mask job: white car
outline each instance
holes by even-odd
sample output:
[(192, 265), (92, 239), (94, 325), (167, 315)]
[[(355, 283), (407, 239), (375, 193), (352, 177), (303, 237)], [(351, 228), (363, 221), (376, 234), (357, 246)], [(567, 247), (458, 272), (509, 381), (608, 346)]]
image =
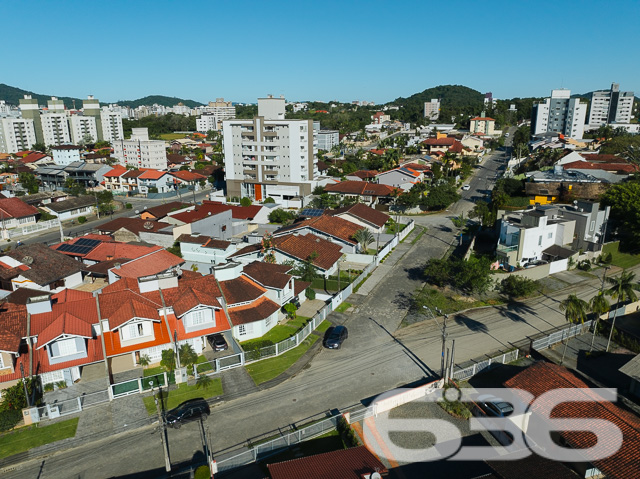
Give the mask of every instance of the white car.
[(464, 185), (462, 188), (462, 190), (466, 191), (470, 190), (470, 185)]

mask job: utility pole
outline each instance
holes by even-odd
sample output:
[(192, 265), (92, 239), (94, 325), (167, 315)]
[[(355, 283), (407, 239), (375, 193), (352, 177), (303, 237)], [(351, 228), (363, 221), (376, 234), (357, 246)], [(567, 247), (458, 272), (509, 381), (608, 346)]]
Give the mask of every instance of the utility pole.
[[(166, 426), (163, 419), (158, 399), (158, 395), (155, 394), (154, 381), (150, 380), (149, 384), (151, 385), (155, 403), (159, 422), (161, 437), (161, 441), (163, 448), (165, 460), (165, 468), (166, 472), (171, 472), (171, 465), (169, 457), (167, 444), (165, 439), (166, 431)], [(161, 385), (158, 388), (158, 394), (161, 395)]]
[(444, 314), (439, 308), (435, 308), (437, 313), (443, 315), (444, 319), (442, 330), (442, 342), (441, 365), (441, 377), (444, 378), (445, 376), (445, 348), (447, 335), (446, 331), (447, 325), (448, 314)]

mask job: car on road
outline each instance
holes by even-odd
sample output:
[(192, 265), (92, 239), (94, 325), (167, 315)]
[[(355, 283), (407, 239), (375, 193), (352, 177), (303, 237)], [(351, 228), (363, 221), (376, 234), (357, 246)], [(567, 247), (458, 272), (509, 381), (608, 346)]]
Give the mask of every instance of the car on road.
[(210, 409), (208, 403), (202, 398), (196, 398), (184, 402), (175, 408), (167, 412), (165, 416), (165, 421), (166, 425), (176, 429), (180, 428), (182, 424), (201, 419), (205, 421), (210, 414)]
[(470, 190), (470, 185), (466, 184), (468, 185), (464, 185), (462, 188), (462, 190), (466, 191)]
[(348, 338), (348, 331), (345, 326), (340, 325), (328, 329), (324, 341), (324, 346), (328, 349), (339, 349), (344, 341)]
[(223, 334), (218, 333), (211, 335), (207, 336), (207, 339), (211, 347), (214, 351), (223, 351), (228, 349), (228, 345), (225, 339)]
[(479, 406), (488, 416), (499, 417), (501, 418), (509, 416), (514, 410), (513, 406), (509, 403), (499, 398), (486, 398), (477, 402)]
[(507, 138), (511, 135), (508, 133), (509, 132), (505, 133), (505, 137)]

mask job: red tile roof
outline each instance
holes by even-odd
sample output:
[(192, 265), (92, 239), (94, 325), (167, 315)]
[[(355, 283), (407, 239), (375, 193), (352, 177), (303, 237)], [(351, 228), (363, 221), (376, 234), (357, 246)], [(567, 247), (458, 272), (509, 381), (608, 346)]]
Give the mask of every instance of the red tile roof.
[(307, 261), (313, 253), (317, 253), (317, 257), (313, 262), (314, 265), (324, 270), (329, 270), (342, 256), (341, 246), (312, 234), (302, 235), (292, 235), (283, 236), (274, 238), (274, 244), (276, 249), (284, 254), (295, 258), (301, 261)]
[(126, 173), (128, 171), (125, 167), (120, 165), (116, 165), (113, 169), (107, 172), (102, 176), (107, 177), (119, 177)]
[(189, 171), (182, 170), (178, 171), (169, 173), (175, 177), (183, 181), (187, 182), (191, 182), (203, 180), (206, 180), (206, 176), (196, 173), (191, 172)]
[(123, 176), (122, 174), (122, 178), (136, 178), (140, 176), (144, 173), (144, 170), (134, 169), (129, 169)]
[(474, 117), (476, 118), (472, 118), (471, 121), (495, 121), (495, 119), (488, 117)]
[(121, 278), (129, 277), (130, 278), (139, 278), (158, 274), (185, 263), (185, 261), (181, 258), (163, 249), (159, 249), (149, 254), (130, 261), (124, 264), (119, 268), (113, 268), (111, 271), (117, 276)]
[(364, 446), (353, 447), (330, 452), (272, 464), (268, 464), (268, 469), (272, 479), (295, 479), (311, 477), (320, 477), (324, 479), (362, 479), (364, 475), (376, 472), (385, 475), (389, 472), (384, 464)]
[(575, 161), (562, 165), (564, 169), (579, 169), (600, 170), (621, 173), (631, 174), (640, 171), (640, 168), (636, 165), (624, 163), (594, 163), (587, 161)]
[(156, 232), (161, 229), (169, 227), (169, 224), (137, 218), (118, 218), (97, 227), (100, 231), (112, 234), (121, 229), (125, 229), (137, 235), (142, 231)]
[(4, 198), (0, 199), (0, 212), (4, 219), (21, 218), (39, 214), (39, 210), (33, 206), (27, 204), (15, 197), (13, 198)]
[(228, 305), (233, 305), (239, 303), (254, 301), (266, 293), (266, 290), (251, 279), (241, 275), (240, 277), (225, 281), (220, 281), (220, 286), (225, 299)]
[(378, 170), (358, 170), (346, 176), (355, 176), (362, 179), (370, 178), (374, 178), (378, 174)]
[(15, 353), (19, 351), (21, 340), (27, 333), (27, 311), (24, 305), (12, 306), (11, 310), (3, 309), (0, 313), (0, 351)]
[(334, 192), (342, 194), (348, 194), (370, 196), (393, 196), (395, 189), (389, 186), (380, 184), (358, 181), (343, 181), (338, 183), (325, 186), (325, 191), (330, 192)]
[[(623, 447), (612, 455), (604, 459), (591, 462), (608, 477), (628, 479), (637, 478), (640, 464), (640, 419), (610, 402), (597, 402), (590, 393), (586, 384), (564, 367), (541, 361), (534, 364), (504, 383), (505, 387), (520, 389), (530, 392), (537, 398), (549, 391), (566, 388), (580, 388), (579, 396), (587, 402), (566, 402), (556, 406), (552, 403), (545, 402), (541, 404), (537, 401), (532, 407), (532, 412), (548, 414), (553, 418), (596, 419), (608, 421), (616, 425), (623, 435)], [(567, 442), (577, 448), (593, 447), (595, 436), (588, 431), (565, 431), (560, 433)], [(599, 436), (605, 442), (607, 437)]]
[(352, 237), (363, 227), (340, 217), (334, 217), (326, 215), (311, 218), (277, 230), (275, 234), (281, 234), (303, 229), (309, 229), (314, 230), (320, 233), (328, 235), (351, 244), (358, 244)]
[(329, 212), (330, 215), (334, 216), (348, 214), (373, 225), (380, 227), (384, 226), (386, 224), (390, 217), (386, 214), (361, 203), (355, 203), (354, 205), (343, 207)]
[(108, 243), (102, 243), (84, 256), (86, 260), (99, 262), (106, 261), (118, 258), (125, 258), (131, 260), (133, 260), (162, 249), (160, 246), (150, 246), (136, 245), (119, 242), (110, 242)]
[(79, 336), (87, 338), (91, 338), (93, 333), (91, 324), (80, 318), (65, 312), (59, 316), (43, 330), (38, 335), (37, 349), (41, 349), (49, 343), (64, 334), (66, 335)]
[(248, 305), (233, 308), (229, 308), (228, 312), (231, 321), (233, 325), (245, 324), (262, 320), (267, 318), (280, 309), (279, 305), (264, 296), (256, 301)]
[(26, 156), (19, 159), (19, 161), (23, 164), (27, 164), (35, 162), (47, 157), (49, 156), (39, 152), (32, 152)]
[(173, 215), (172, 217), (186, 224), (192, 223), (211, 215), (215, 215), (230, 210), (232, 213), (232, 218), (239, 219), (252, 220), (261, 210), (264, 207), (260, 205), (242, 206), (231, 205), (210, 201), (204, 200), (203, 204), (190, 211)]
[(178, 201), (174, 201), (169, 203), (163, 204), (147, 209), (142, 212), (150, 215), (157, 219), (165, 218), (169, 213), (185, 208), (189, 207), (194, 205), (187, 203), (183, 203)]
[(374, 154), (377, 155), (381, 156), (385, 154), (386, 150), (387, 149), (371, 149), (373, 150), (369, 150), (369, 152)]
[(288, 272), (291, 271), (292, 267), (288, 265), (283, 265), (258, 261), (255, 261), (243, 267), (243, 274), (249, 277), (262, 286), (282, 289), (286, 287), (292, 277)]
[(422, 144), (430, 146), (441, 146), (439, 147), (445, 146), (450, 147), (457, 141), (455, 138), (451, 137), (445, 137), (441, 138), (430, 138), (423, 141)]
[(156, 180), (167, 174), (169, 172), (150, 169), (145, 171), (144, 172), (143, 174), (138, 177), (141, 179), (147, 179)]

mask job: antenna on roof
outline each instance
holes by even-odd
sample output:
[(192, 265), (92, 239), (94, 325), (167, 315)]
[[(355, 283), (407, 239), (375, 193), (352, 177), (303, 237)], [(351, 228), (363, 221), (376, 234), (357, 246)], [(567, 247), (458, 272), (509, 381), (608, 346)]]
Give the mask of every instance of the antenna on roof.
[(23, 257), (21, 262), (26, 265), (30, 265), (33, 264), (34, 260), (34, 258), (30, 256), (26, 256), (24, 257)]
[(155, 227), (154, 226), (153, 222), (149, 221), (148, 221), (144, 223), (143, 227), (147, 230), (151, 230)]

